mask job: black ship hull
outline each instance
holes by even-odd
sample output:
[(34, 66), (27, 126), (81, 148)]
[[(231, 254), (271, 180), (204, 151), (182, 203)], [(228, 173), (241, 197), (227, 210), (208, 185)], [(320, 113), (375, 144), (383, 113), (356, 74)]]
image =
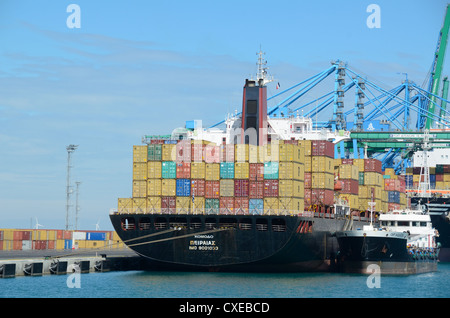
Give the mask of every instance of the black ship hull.
[(373, 233), (362, 231), (348, 231), (336, 233), (339, 246), (338, 261), (338, 269), (342, 272), (349, 273), (372, 274), (375, 269), (381, 274), (396, 275), (403, 275), (416, 274), (437, 271), (438, 251), (420, 250), (408, 250), (406, 233), (390, 232), (382, 231)]
[(279, 272), (329, 271), (334, 262), (334, 256), (338, 249), (336, 238), (332, 235), (336, 231), (341, 230), (346, 223), (346, 219), (319, 218), (300, 216), (238, 215), (202, 215), (136, 214), (112, 214), (110, 217), (115, 230), (126, 245), (148, 260), (151, 269), (160, 270), (201, 271)]
[(440, 244), (440, 248), (439, 259), (440, 262), (450, 262), (450, 221), (449, 217), (450, 207), (450, 198), (439, 197), (425, 198), (415, 197), (411, 197), (411, 205), (415, 206), (419, 204), (419, 200), (422, 206), (429, 211), (430, 216), (433, 227), (439, 232), (439, 236), (436, 238), (436, 242)]

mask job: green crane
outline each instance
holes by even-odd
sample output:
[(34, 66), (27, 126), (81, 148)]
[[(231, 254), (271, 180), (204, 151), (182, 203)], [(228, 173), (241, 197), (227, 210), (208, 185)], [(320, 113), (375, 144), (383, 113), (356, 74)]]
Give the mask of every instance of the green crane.
[(436, 96), (438, 96), (438, 93), (441, 79), (441, 75), (443, 67), (445, 54), (447, 43), (450, 24), (450, 13), (449, 11), (450, 5), (447, 5), (447, 7), (443, 25), (440, 31), (437, 48), (435, 53), (435, 57), (433, 65), (433, 69), (431, 75), (431, 82), (432, 86), (430, 90), (432, 94), (430, 100), (425, 128), (430, 129), (432, 125), (435, 110), (436, 100)]

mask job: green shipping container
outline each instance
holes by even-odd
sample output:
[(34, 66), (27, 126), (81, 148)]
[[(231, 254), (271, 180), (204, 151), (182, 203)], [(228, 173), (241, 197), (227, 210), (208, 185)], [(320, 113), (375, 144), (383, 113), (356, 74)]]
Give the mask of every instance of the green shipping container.
[(162, 163), (162, 178), (167, 179), (176, 179), (176, 163), (171, 161), (165, 161), (163, 162)]
[(279, 177), (279, 162), (265, 162), (264, 165), (264, 179), (278, 179)]
[(359, 172), (359, 177), (358, 181), (359, 185), (364, 185), (364, 172)]
[(206, 214), (219, 214), (219, 209), (220, 205), (219, 203), (219, 199), (205, 199), (205, 210)]
[(224, 163), (220, 163), (220, 178), (223, 179), (234, 179), (234, 162), (222, 162)]
[(161, 161), (162, 159), (162, 145), (160, 144), (152, 144), (148, 145), (148, 160), (151, 161)]

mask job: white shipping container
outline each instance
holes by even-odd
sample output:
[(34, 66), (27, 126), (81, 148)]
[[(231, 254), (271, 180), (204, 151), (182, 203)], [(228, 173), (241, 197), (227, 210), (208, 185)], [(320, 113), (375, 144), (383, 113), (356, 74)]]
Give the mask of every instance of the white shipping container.
[(76, 240), (86, 240), (86, 232), (73, 232), (73, 239)]

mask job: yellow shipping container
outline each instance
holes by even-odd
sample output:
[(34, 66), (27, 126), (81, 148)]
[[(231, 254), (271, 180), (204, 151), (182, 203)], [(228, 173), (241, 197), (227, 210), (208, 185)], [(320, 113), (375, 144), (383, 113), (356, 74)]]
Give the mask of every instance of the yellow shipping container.
[(63, 239), (57, 239), (56, 242), (56, 249), (59, 250), (63, 250), (65, 247), (65, 240)]
[(272, 144), (268, 144), (261, 147), (259, 148), (262, 148), (263, 157), (263, 161), (266, 162), (274, 161), (277, 162), (279, 161), (279, 145), (278, 141), (273, 141)]
[(176, 212), (179, 213), (190, 213), (191, 201), (191, 197), (176, 197)]
[(436, 181), (436, 189), (446, 189), (446, 183), (442, 181)]
[(342, 159), (338, 158), (337, 159), (333, 159), (333, 164), (335, 168), (340, 166), (342, 162)]
[(146, 180), (147, 178), (147, 162), (143, 163), (133, 163), (133, 180)]
[(395, 170), (392, 168), (385, 168), (384, 175), (395, 176)]
[(161, 196), (161, 187), (162, 189), (161, 183), (161, 179), (147, 179), (147, 196)]
[(339, 198), (345, 201), (349, 204), (351, 210), (352, 209), (358, 209), (359, 207), (359, 198), (357, 195), (351, 194), (341, 194), (343, 193), (339, 194)]
[(248, 162), (251, 163), (263, 163), (264, 155), (263, 151), (263, 147), (261, 147), (254, 145), (249, 145), (249, 157)]
[(57, 237), (56, 232), (56, 230), (47, 230), (47, 240), (51, 241), (55, 241)]
[(162, 176), (162, 162), (160, 161), (148, 161), (147, 164), (147, 178), (154, 179), (163, 177)]
[(353, 165), (356, 165), (358, 168), (360, 172), (364, 172), (364, 159), (353, 159)]
[(304, 165), (304, 171), (309, 173), (312, 172), (312, 157), (310, 156), (305, 156)]
[(133, 146), (133, 162), (136, 163), (146, 163), (148, 154), (147, 151), (147, 145), (139, 146), (135, 146), (137, 145)]
[(443, 182), (449, 183), (450, 181), (450, 174), (444, 174), (443, 177)]
[(368, 199), (372, 198), (372, 188), (373, 190), (373, 194), (375, 199), (381, 199), (383, 198), (383, 192), (387, 192), (384, 195), (386, 199), (387, 197), (387, 193), (388, 192), (384, 191), (382, 187), (373, 185), (359, 185), (358, 194), (360, 198), (363, 198)]
[(47, 230), (38, 230), (34, 229), (33, 231), (32, 229), (32, 240), (47, 240)]
[(304, 176), (305, 168), (303, 164), (302, 163), (294, 162), (280, 162), (279, 165), (279, 179), (287, 179), (304, 180)]
[(262, 200), (264, 200), (263, 205), (264, 203), (264, 214), (267, 215), (275, 215), (279, 213), (279, 198), (275, 197), (266, 197)]
[(3, 229), (3, 240), (6, 241), (13, 241), (14, 239), (14, 231), (16, 230), (12, 229)]
[(292, 162), (294, 161), (294, 157), (293, 146), (292, 144), (279, 144), (279, 159), (280, 163), (282, 161)]
[(133, 200), (132, 198), (118, 198), (118, 212), (121, 213), (130, 213), (132, 212)]
[(205, 162), (192, 162), (191, 165), (191, 178), (194, 179), (205, 179), (206, 167), (206, 166)]
[(86, 240), (85, 242), (84, 240), (85, 248), (90, 249), (102, 248), (105, 247), (107, 242), (106, 241), (92, 240)]
[(311, 175), (311, 187), (313, 188), (324, 189), (328, 189), (333, 190), (334, 188), (334, 174), (328, 173), (312, 172)]
[(311, 172), (324, 172), (334, 174), (334, 170), (333, 159), (328, 157), (322, 156), (312, 156), (311, 159)]
[(147, 212), (150, 213), (160, 213), (161, 211), (161, 197), (154, 197), (151, 196), (147, 197)]
[(278, 207), (279, 205), (279, 213), (282, 214), (296, 215), (304, 211), (304, 200), (300, 198), (294, 198), (290, 197), (292, 198), (279, 198)]
[(298, 140), (298, 144), (300, 147), (304, 149), (304, 155), (307, 156), (311, 156), (311, 147), (312, 141), (310, 140)]
[(207, 163), (205, 166), (205, 180), (210, 181), (216, 181), (220, 180), (220, 164), (218, 163)]
[(131, 196), (138, 198), (145, 198), (147, 195), (147, 182), (146, 180), (140, 181), (134, 180), (136, 181), (133, 181), (132, 193), (133, 195)]
[(235, 165), (235, 179), (248, 179), (249, 177), (249, 163), (247, 162), (236, 162)]
[(413, 175), (413, 182), (419, 182), (420, 178), (420, 175), (416, 174), (417, 175)]
[(161, 184), (161, 195), (164, 196), (175, 196), (176, 194), (176, 179), (162, 179)]
[(162, 147), (162, 161), (176, 161), (176, 144), (163, 144)]
[(236, 144), (235, 147), (235, 162), (248, 162), (249, 160), (249, 145), (247, 144)]
[(303, 198), (304, 196), (304, 182), (302, 181), (289, 179), (282, 179), (284, 180), (279, 180), (279, 197), (292, 197)]
[(303, 163), (304, 163), (305, 159), (305, 149), (304, 149), (298, 145), (293, 144), (293, 150), (294, 162)]
[(133, 198), (133, 205), (132, 212), (135, 213), (146, 213), (147, 209), (146, 207), (147, 201), (147, 199), (145, 198)]
[(191, 203), (192, 209), (191, 208), (192, 213), (197, 214), (204, 214), (205, 212), (205, 198), (203, 197), (199, 197), (195, 196), (194, 198), (194, 202)]
[(379, 186), (383, 186), (384, 188), (384, 180), (382, 174), (381, 174), (377, 172), (365, 172), (364, 175), (364, 184), (366, 185)]
[(220, 196), (225, 197), (233, 197), (234, 195), (234, 179), (221, 179), (220, 182)]
[(358, 180), (359, 175), (359, 171), (358, 166), (353, 165), (349, 164), (344, 164), (339, 166), (339, 178), (342, 179), (349, 179)]

